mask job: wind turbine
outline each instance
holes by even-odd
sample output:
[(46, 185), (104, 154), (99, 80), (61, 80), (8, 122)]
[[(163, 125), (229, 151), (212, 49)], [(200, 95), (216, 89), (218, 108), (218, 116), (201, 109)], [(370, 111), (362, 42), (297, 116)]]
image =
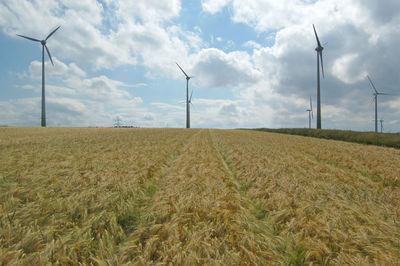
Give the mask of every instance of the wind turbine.
[(42, 46), (42, 104), (41, 121), (41, 125), (42, 127), (46, 127), (46, 121), (45, 100), (45, 61), (44, 63), (45, 58), (45, 54), (44, 50), (46, 49), (49, 58), (53, 66), (54, 66), (54, 64), (49, 50), (46, 44), (47, 40), (62, 26), (59, 26), (53, 30), (50, 34), (48, 34), (46, 38), (42, 40), (40, 40), (33, 38), (17, 34), (17, 36), (19, 36), (26, 39), (37, 42), (40, 42)]
[(382, 119), (378, 120), (380, 121), (381, 131), (382, 134), (383, 132), (383, 124), (384, 120)]
[(324, 79), (324, 72), (323, 61), (322, 52), (324, 48), (322, 46), (319, 40), (314, 24), (313, 23), (313, 27), (318, 46), (314, 49), (317, 51), (317, 129), (321, 129), (321, 109), (320, 90), (320, 62), (321, 60), (322, 75)]
[(377, 104), (378, 99), (378, 95), (390, 95), (390, 94), (378, 92), (371, 79), (370, 78), (368, 74), (367, 77), (371, 85), (375, 92), (374, 94), (373, 92), (375, 104), (375, 132), (378, 132), (378, 102)]
[(313, 117), (313, 113), (312, 102), (311, 95), (310, 98), (310, 109), (305, 110), (309, 113), (309, 128), (311, 128), (311, 120)]
[[(180, 64), (176, 63), (185, 76), (187, 81), (186, 92), (186, 128), (190, 128), (190, 108), (189, 104), (191, 103), (191, 95), (189, 100), (189, 91), (188, 86), (190, 78), (193, 78), (189, 76), (185, 73), (185, 71), (178, 65)], [(193, 91), (192, 92), (193, 94)]]

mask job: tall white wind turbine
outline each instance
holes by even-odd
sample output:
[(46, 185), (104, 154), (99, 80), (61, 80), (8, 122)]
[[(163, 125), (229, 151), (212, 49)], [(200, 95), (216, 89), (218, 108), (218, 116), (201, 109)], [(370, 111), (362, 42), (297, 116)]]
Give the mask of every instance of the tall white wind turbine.
[(309, 128), (311, 128), (311, 120), (313, 117), (313, 113), (312, 102), (311, 95), (310, 98), (310, 108), (306, 110), (309, 114)]
[[(180, 64), (176, 63), (179, 68), (183, 73), (185, 76), (187, 81), (186, 92), (186, 128), (190, 128), (190, 106), (189, 106), (191, 102), (191, 96), (189, 100), (189, 91), (188, 86), (190, 78), (193, 78), (189, 76), (185, 73), (185, 71), (178, 65)], [(193, 94), (193, 91), (192, 92)]]
[(324, 78), (324, 74), (323, 59), (322, 52), (324, 48), (322, 46), (318, 37), (314, 24), (313, 23), (313, 27), (315, 35), (317, 42), (317, 46), (315, 49), (317, 52), (317, 129), (321, 129), (321, 111), (320, 82), (320, 63), (321, 61), (322, 74)]
[(49, 58), (53, 66), (54, 66), (54, 64), (49, 50), (46, 44), (47, 40), (62, 26), (59, 26), (53, 30), (50, 34), (48, 34), (46, 38), (42, 40), (40, 40), (33, 38), (17, 34), (17, 36), (28, 39), (29, 40), (37, 42), (40, 42), (42, 46), (42, 102), (41, 121), (41, 125), (42, 127), (46, 127), (46, 118), (45, 97), (45, 61), (44, 63), (45, 58), (45, 54), (44, 50), (46, 49)]
[(390, 95), (390, 94), (378, 92), (372, 81), (369, 76), (368, 74), (367, 77), (371, 85), (375, 92), (373, 93), (374, 97), (375, 105), (375, 132), (378, 132), (378, 95)]

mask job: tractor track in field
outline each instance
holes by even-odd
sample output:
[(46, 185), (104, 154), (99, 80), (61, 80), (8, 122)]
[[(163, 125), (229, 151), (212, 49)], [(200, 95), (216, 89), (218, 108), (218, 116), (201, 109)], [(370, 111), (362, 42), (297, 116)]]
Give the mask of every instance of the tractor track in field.
[(268, 261), (277, 261), (288, 253), (287, 240), (273, 233), (273, 226), (267, 221), (258, 220), (251, 212), (252, 203), (240, 190), (240, 186), (218, 149), (209, 130), (201, 130), (192, 137), (185, 147), (180, 155), (166, 171), (149, 209), (150, 214), (147, 223), (142, 225), (130, 236), (121, 250), (123, 261), (147, 262), (181, 264), (206, 264), (218, 262), (223, 262), (229, 264), (244, 264), (261, 265)]

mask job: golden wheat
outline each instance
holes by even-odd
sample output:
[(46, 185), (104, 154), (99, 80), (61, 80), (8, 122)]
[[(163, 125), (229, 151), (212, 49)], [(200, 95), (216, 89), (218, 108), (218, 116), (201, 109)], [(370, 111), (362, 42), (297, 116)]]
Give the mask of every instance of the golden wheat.
[(269, 264), (295, 265), (304, 264), (372, 264), (391, 265), (400, 263), (400, 150), (278, 134), (227, 130), (38, 128), (0, 128), (0, 264), (95, 264), (99, 265), (146, 264), (209, 265), (232, 264), (264, 265)]
[(323, 264), (398, 264), (400, 252), (399, 248), (400, 226), (400, 193), (398, 180), (399, 176), (400, 154), (398, 150), (300, 137), (258, 133), (217, 131), (219, 147), (228, 164), (238, 177), (247, 196), (259, 204), (269, 218), (275, 222), (282, 236), (290, 235), (295, 238), (295, 242), (303, 245), (304, 262)]

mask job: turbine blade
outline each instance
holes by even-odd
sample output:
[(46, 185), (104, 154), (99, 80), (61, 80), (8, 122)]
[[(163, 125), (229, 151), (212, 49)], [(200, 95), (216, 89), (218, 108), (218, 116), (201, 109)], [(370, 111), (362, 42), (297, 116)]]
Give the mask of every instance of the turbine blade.
[(378, 92), (373, 83), (368, 74), (367, 77), (370, 83), (377, 94), (378, 94)]
[(45, 45), (44, 45), (46, 49), (47, 53), (52, 64), (54, 67), (54, 64), (49, 50), (47, 46)]
[(193, 93), (193, 89), (191, 92), (191, 94), (189, 100), (190, 103), (192, 98)]
[(28, 39), (33, 41), (40, 42), (40, 40), (25, 36), (17, 34), (17, 36), (21, 36), (20, 37)]
[(391, 95), (393, 94), (383, 93), (378, 93), (378, 95)]
[(374, 103), (375, 101), (375, 97), (374, 95), (371, 99), (371, 103)]
[(58, 29), (62, 26), (59, 26), (51, 32), (45, 39), (46, 42)]
[(312, 100), (311, 95), (310, 97), (310, 102), (311, 116), (313, 120), (313, 113)]
[(313, 27), (315, 35), (317, 41), (318, 47), (322, 47), (317, 34), (314, 24), (313, 23)]
[(178, 67), (179, 67), (186, 77), (187, 78), (189, 78), (190, 80), (190, 78), (181, 67), (180, 67), (178, 63), (176, 63)]
[(322, 52), (323, 51), (319, 52), (320, 61), (321, 61), (322, 75), (324, 79), (324, 72), (323, 59)]

